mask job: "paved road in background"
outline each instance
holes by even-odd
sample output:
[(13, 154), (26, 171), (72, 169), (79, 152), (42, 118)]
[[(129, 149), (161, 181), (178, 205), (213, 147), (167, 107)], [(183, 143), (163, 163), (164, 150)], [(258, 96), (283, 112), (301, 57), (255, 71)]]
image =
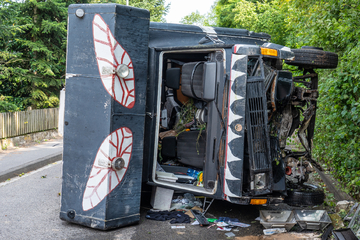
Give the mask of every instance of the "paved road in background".
[[(203, 227), (185, 224), (185, 229), (171, 229), (171, 225), (168, 221), (162, 222), (145, 219), (145, 214), (149, 207), (149, 195), (143, 194), (141, 213), (141, 220), (139, 224), (110, 231), (101, 231), (65, 222), (59, 219), (60, 206), (61, 174), (62, 162), (60, 161), (25, 175), (0, 184), (0, 239), (84, 239), (133, 239), (131, 240), (154, 239), (160, 240), (163, 239), (190, 239), (194, 240), (205, 239), (227, 239), (224, 232), (216, 231), (214, 227), (210, 229)], [(258, 208), (251, 206), (243, 206), (231, 204), (223, 201), (214, 201), (208, 212), (217, 217), (223, 216), (232, 217), (237, 217), (240, 221), (253, 225), (249, 228), (243, 228), (238, 232), (234, 232), (236, 236), (257, 235), (262, 234), (262, 227), (258, 222), (251, 223), (259, 214)]]
[(56, 139), (51, 139), (40, 144), (10, 150), (0, 151), (0, 182), (4, 181), (9, 178), (12, 178), (22, 173), (38, 169), (48, 164), (62, 159), (63, 143), (63, 138), (58, 138)]

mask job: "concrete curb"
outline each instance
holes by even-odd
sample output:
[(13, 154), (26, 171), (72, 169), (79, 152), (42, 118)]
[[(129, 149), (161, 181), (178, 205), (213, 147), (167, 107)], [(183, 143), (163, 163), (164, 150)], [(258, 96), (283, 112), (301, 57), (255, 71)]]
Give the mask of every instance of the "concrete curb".
[(62, 153), (54, 153), (56, 154), (49, 155), (45, 157), (38, 159), (23, 165), (12, 168), (7, 171), (3, 173), (0, 172), (0, 182), (3, 182), (10, 178), (12, 178), (22, 173), (24, 173), (35, 170), (52, 163), (62, 160)]

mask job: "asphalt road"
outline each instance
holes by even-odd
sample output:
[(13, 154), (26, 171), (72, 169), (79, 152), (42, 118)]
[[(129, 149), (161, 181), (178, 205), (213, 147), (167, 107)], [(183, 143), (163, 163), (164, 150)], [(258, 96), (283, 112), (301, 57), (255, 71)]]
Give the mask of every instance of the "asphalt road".
[[(149, 207), (149, 195), (143, 194), (141, 213), (141, 220), (139, 224), (110, 231), (101, 231), (65, 222), (59, 219), (60, 204), (61, 174), (62, 161), (61, 161), (12, 180), (10, 182), (0, 183), (0, 239), (109, 239), (130, 239), (134, 240), (141, 239), (191, 239), (195, 240), (204, 239), (227, 239), (225, 235), (226, 232), (216, 231), (215, 227), (208, 229), (204, 227), (196, 226), (185, 224), (185, 229), (171, 229), (171, 225), (168, 221), (162, 222), (145, 219), (145, 214)], [(261, 235), (263, 227), (256, 221), (254, 224), (254, 219), (259, 216), (259, 212), (257, 208), (253, 206), (243, 206), (231, 204), (223, 201), (214, 201), (208, 212), (216, 217), (225, 216), (233, 218), (238, 218), (241, 222), (251, 224), (250, 228), (240, 228), (238, 232), (232, 232), (237, 236)]]

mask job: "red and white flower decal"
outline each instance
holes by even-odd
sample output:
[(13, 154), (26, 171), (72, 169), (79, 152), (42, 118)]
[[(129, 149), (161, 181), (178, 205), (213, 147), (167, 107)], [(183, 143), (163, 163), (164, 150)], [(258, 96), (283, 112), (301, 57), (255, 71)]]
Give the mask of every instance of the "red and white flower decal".
[[(118, 129), (105, 138), (100, 147), (95, 158), (91, 172), (88, 180), (86, 186), (83, 197), (82, 206), (84, 211), (90, 210), (100, 203), (123, 179), (129, 165), (131, 157), (133, 141), (133, 136), (131, 131), (128, 127), (123, 127)], [(123, 168), (117, 171), (112, 168), (111, 163), (117, 158), (122, 158), (125, 163)]]
[[(132, 108), (135, 103), (135, 79), (133, 65), (130, 56), (125, 50), (115, 39), (108, 26), (100, 15), (96, 14), (93, 20), (93, 35), (95, 52), (100, 76), (103, 84), (108, 93), (119, 103), (127, 108)], [(129, 75), (125, 78), (121, 78), (115, 71), (118, 66), (123, 64), (129, 67)]]

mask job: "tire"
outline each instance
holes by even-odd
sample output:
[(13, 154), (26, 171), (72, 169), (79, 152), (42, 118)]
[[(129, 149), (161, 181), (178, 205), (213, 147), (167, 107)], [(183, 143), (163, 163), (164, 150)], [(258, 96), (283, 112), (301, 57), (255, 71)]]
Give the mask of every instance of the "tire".
[(318, 50), (322, 50), (324, 49), (320, 47), (306, 46), (302, 46), (301, 49), (309, 49)]
[(300, 49), (294, 49), (290, 50), (295, 53), (295, 59), (293, 60), (285, 60), (285, 63), (291, 65), (297, 66), (306, 69), (320, 68), (323, 69), (336, 68), (338, 64), (338, 56), (336, 53), (324, 51), (320, 48), (304, 46)]
[(324, 202), (325, 196), (325, 195), (321, 187), (315, 185), (304, 183), (303, 185), (298, 187), (297, 189), (293, 188), (292, 189), (288, 188), (287, 193), (288, 197), (285, 197), (284, 202), (292, 206), (311, 206), (320, 205)]

